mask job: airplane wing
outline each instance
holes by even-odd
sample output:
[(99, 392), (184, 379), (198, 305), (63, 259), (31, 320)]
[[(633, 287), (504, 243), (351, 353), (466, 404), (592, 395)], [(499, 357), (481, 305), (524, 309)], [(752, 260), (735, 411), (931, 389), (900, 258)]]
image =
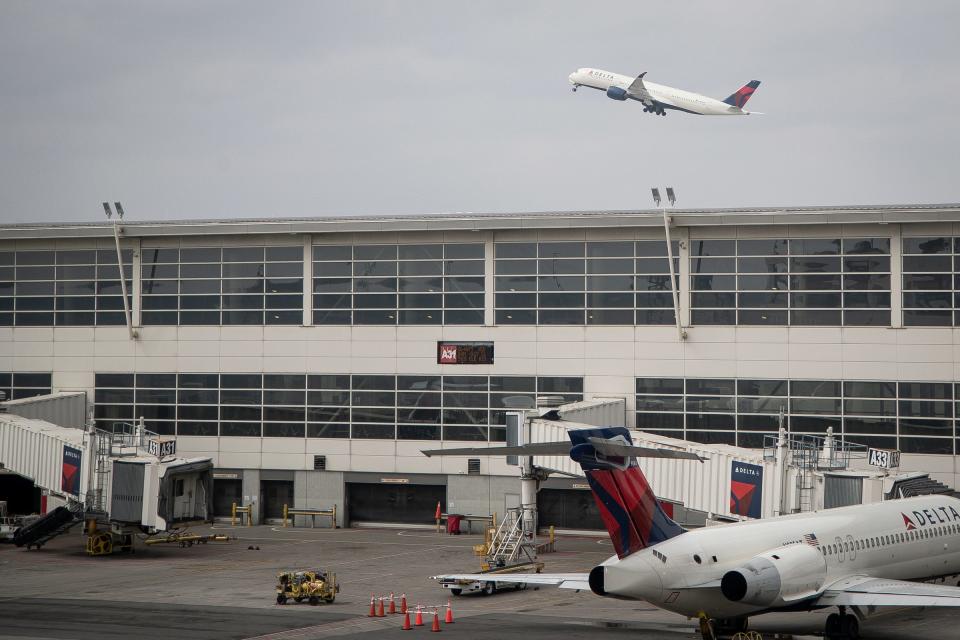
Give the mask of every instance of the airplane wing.
[(646, 104), (653, 104), (654, 100), (647, 90), (642, 79), (647, 73), (643, 72), (635, 79), (627, 89), (628, 95), (645, 103)]
[(853, 576), (842, 580), (830, 586), (814, 603), (819, 606), (911, 606), (924, 607), (929, 606), (960, 607), (960, 587), (859, 576)]
[[(522, 455), (526, 456), (549, 455), (568, 455), (573, 445), (568, 441), (562, 442), (534, 443), (516, 446), (480, 447), (473, 447), (454, 449), (445, 449), (423, 450), (422, 453), (427, 456), (504, 455)], [(600, 438), (590, 438), (590, 443), (599, 453), (610, 456), (649, 458), (690, 459), (701, 461), (705, 459), (693, 453), (674, 449), (663, 449), (635, 446), (613, 442)]]
[(440, 581), (472, 581), (523, 584), (530, 584), (550, 586), (556, 586), (561, 589), (576, 590), (590, 590), (587, 573), (565, 574), (520, 574), (516, 573), (502, 574), (482, 573), (478, 574), (453, 574), (432, 576), (432, 579)]

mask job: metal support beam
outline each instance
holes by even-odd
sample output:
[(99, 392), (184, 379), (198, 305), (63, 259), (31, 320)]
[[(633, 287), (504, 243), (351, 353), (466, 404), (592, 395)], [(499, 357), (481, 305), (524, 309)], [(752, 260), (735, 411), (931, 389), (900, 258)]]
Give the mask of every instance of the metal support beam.
[(675, 322), (679, 340), (683, 341), (687, 339), (687, 333), (682, 328), (678, 293), (676, 283), (676, 277), (673, 257), (672, 242), (670, 231), (670, 218), (667, 214), (667, 210), (660, 205), (658, 200), (658, 208), (660, 208), (662, 214), (666, 240), (670, 275), (670, 287), (672, 295), (675, 317)]

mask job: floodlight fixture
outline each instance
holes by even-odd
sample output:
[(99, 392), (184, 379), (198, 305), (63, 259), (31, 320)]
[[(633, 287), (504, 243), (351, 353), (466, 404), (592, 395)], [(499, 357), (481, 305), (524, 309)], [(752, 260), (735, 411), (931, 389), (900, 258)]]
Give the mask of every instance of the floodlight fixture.
[(659, 207), (661, 203), (661, 198), (660, 193), (658, 188), (652, 188), (651, 190), (653, 199), (655, 203), (655, 206)]
[(106, 216), (109, 220), (112, 216), (112, 212), (113, 213), (108, 202), (103, 202), (102, 204)]
[(121, 203), (117, 201), (114, 203), (117, 214), (120, 219), (123, 219), (124, 215), (124, 212)]
[[(667, 198), (671, 206), (674, 206), (676, 202), (676, 198), (674, 190), (672, 187), (666, 187), (666, 192)], [(122, 217), (122, 212), (120, 213), (121, 217)], [(119, 202), (118, 205), (119, 207)]]

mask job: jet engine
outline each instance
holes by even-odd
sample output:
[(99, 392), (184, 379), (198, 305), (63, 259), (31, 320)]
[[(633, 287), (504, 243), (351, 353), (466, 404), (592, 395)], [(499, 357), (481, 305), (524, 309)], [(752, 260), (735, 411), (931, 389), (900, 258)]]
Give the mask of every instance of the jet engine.
[(728, 600), (761, 607), (779, 606), (818, 594), (826, 578), (826, 561), (819, 547), (799, 543), (778, 548), (754, 557), (741, 566), (726, 573), (721, 579), (721, 591)]
[(615, 100), (624, 101), (627, 99), (627, 91), (623, 88), (614, 86), (610, 86), (606, 91), (606, 95), (610, 98)]

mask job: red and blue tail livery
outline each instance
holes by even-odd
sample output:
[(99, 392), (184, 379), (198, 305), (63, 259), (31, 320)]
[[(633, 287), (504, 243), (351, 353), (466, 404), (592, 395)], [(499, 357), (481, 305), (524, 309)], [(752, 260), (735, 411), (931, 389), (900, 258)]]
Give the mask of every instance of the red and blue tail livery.
[(580, 464), (590, 485), (604, 523), (611, 538), (618, 557), (623, 558), (637, 551), (681, 534), (686, 531), (667, 516), (660, 506), (650, 486), (634, 458), (606, 456), (597, 451), (590, 442), (590, 438), (602, 438), (618, 444), (633, 445), (628, 429), (621, 427), (593, 429), (573, 430), (567, 432), (573, 445), (570, 454), (571, 458)]
[(722, 102), (741, 109), (742, 109), (761, 83), (757, 80), (752, 80)]

